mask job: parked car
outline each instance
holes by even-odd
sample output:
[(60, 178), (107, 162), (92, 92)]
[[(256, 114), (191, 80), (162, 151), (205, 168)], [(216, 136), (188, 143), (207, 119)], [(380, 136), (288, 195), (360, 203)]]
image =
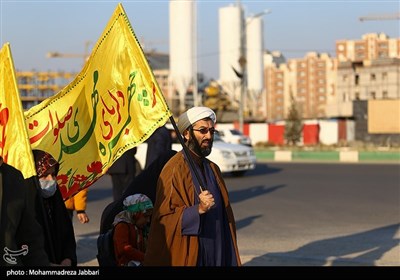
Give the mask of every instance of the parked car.
[(219, 129), (217, 126), (217, 129), (221, 138), (226, 142), (230, 143), (239, 144), (250, 146), (252, 146), (251, 140), (250, 137), (247, 136), (242, 134), (239, 130), (233, 129)]
[[(253, 149), (254, 148), (238, 144), (228, 143), (222, 140), (218, 133), (215, 133), (212, 151), (207, 158), (217, 164), (220, 168), (222, 173), (230, 173), (234, 176), (243, 176), (246, 171), (254, 169), (256, 165), (256, 157)], [(140, 164), (142, 168), (144, 168), (146, 159), (147, 143), (139, 144), (136, 157)], [(178, 151), (182, 150), (182, 145), (178, 142), (174, 142), (171, 149)], [(172, 126), (167, 126), (171, 131)]]

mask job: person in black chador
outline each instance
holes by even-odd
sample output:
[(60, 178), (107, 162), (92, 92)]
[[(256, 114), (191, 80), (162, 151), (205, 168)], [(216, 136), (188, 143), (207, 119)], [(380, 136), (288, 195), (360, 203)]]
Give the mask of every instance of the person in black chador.
[(149, 167), (151, 163), (152, 163), (161, 155), (167, 151), (172, 149), (172, 138), (170, 133), (166, 126), (165, 125), (163, 126), (158, 128), (146, 141), (147, 145), (148, 144), (147, 148), (146, 159), (145, 169)]
[(112, 180), (113, 196), (114, 201), (120, 199), (122, 195), (125, 190), (133, 180), (137, 174), (137, 168), (135, 155), (137, 151), (136, 147), (131, 149), (124, 152), (113, 164), (108, 170), (107, 172), (111, 177)]
[(45, 239), (43, 230), (38, 221), (38, 212), (36, 212), (37, 207), (40, 202), (35, 186), (27, 185), (21, 172), (15, 168), (3, 162), (3, 159), (0, 155), (0, 250), (2, 251), (0, 261), (0, 266), (48, 266), (50, 263), (46, 252), (44, 246)]
[(46, 237), (45, 247), (51, 263), (55, 265), (68, 266), (77, 266), (76, 243), (73, 225), (65, 205), (60, 191), (56, 179), (59, 169), (59, 164), (49, 153), (39, 150), (33, 150), (37, 175), (41, 190), (41, 194), (45, 210), (46, 216), (42, 217), (41, 223), (45, 229), (46, 222), (50, 232), (49, 241)]

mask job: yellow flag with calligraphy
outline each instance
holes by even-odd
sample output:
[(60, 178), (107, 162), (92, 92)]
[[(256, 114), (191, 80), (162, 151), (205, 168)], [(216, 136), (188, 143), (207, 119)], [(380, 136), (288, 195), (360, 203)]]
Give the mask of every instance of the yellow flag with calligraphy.
[(25, 179), (36, 175), (33, 157), (27, 131), (21, 102), (17, 85), (14, 66), (9, 42), (5, 43), (0, 51), (0, 155), (6, 163), (14, 167), (22, 172)]
[(119, 3), (82, 70), (73, 81), (57, 94), (35, 106), (25, 113), (25, 119), (32, 148), (47, 151), (61, 164), (57, 178), (64, 200), (83, 189), (88, 187), (105, 174), (108, 168), (126, 151), (142, 143), (159, 127), (164, 125), (168, 119), (172, 115), (167, 105), (156, 80), (140, 46), (122, 5)]

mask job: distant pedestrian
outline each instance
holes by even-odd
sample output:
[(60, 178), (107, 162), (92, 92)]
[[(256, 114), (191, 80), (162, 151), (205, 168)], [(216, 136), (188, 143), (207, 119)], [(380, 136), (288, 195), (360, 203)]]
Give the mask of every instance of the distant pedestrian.
[(151, 163), (152, 163), (161, 155), (172, 149), (172, 140), (171, 135), (169, 131), (166, 127), (165, 125), (159, 128), (146, 140), (147, 146), (148, 144), (147, 149), (145, 169), (149, 167)]
[(124, 191), (134, 179), (136, 175), (137, 169), (136, 159), (135, 157), (137, 150), (136, 146), (131, 149), (124, 152), (113, 164), (108, 170), (107, 172), (111, 177), (112, 180), (113, 196), (114, 201), (118, 200), (122, 195)]

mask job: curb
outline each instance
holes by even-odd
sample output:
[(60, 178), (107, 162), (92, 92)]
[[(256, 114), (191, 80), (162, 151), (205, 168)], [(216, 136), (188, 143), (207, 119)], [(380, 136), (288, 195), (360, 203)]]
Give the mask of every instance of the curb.
[(259, 161), (291, 162), (293, 161), (310, 162), (329, 162), (362, 163), (387, 163), (400, 164), (400, 152), (376, 151), (351, 151), (347, 150), (339, 151), (298, 151), (278, 150), (274, 151), (268, 150), (254, 150), (258, 162)]

